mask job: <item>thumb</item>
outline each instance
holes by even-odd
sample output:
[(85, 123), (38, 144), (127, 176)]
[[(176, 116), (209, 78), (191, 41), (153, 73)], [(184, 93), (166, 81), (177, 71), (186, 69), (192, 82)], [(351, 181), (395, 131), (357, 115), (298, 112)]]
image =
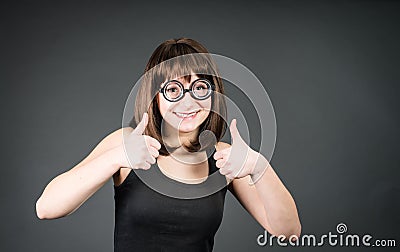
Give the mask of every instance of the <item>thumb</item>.
[(241, 139), (239, 132), (236, 126), (236, 119), (233, 119), (231, 122), (230, 127), (230, 131), (232, 140), (232, 144), (237, 141)]
[(141, 135), (143, 134), (148, 123), (148, 114), (146, 113), (144, 113), (142, 119), (138, 125), (137, 126), (132, 133), (133, 134)]

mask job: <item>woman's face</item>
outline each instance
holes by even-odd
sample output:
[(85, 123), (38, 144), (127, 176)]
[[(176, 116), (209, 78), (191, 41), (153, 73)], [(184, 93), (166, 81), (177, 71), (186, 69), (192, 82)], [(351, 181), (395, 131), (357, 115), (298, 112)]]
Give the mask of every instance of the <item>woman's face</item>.
[[(176, 102), (171, 102), (165, 99), (162, 93), (160, 91), (157, 96), (159, 107), (160, 112), (164, 120), (174, 128), (181, 132), (188, 133), (194, 131), (205, 121), (208, 116), (210, 112), (211, 106), (211, 96), (204, 100), (199, 100), (195, 99), (191, 96), (189, 92), (185, 93), (183, 98)], [(188, 89), (190, 85), (190, 82), (185, 81), (183, 77), (179, 78), (175, 78), (172, 80), (177, 80), (182, 83), (185, 89)], [(193, 74), (191, 76), (191, 82), (192, 82), (199, 78), (197, 75)], [(162, 87), (165, 81), (160, 87)]]

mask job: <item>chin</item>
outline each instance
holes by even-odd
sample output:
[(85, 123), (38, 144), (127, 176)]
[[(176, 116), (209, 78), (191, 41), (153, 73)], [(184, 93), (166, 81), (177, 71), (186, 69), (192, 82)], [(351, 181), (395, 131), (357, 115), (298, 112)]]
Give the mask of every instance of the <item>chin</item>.
[(190, 126), (182, 126), (178, 128), (179, 132), (184, 133), (190, 133), (195, 131), (200, 127)]

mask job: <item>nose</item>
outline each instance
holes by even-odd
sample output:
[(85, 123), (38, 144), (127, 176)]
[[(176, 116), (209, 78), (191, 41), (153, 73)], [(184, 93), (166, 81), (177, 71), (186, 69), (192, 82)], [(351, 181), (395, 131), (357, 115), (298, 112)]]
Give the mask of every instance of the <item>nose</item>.
[(183, 104), (184, 105), (188, 107), (194, 102), (194, 100), (190, 93), (188, 89), (185, 89), (183, 93), (183, 97), (181, 101)]

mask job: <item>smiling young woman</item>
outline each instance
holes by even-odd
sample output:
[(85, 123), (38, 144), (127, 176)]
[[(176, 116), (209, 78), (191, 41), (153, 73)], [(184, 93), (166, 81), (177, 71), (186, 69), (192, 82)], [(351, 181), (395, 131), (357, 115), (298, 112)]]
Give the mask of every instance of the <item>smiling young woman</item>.
[[(114, 251), (213, 251), (214, 237), (222, 220), (226, 193), (228, 189), (251, 215), (270, 233), (276, 235), (300, 235), (301, 226), (293, 199), (268, 162), (261, 154), (253, 150), (242, 140), (233, 119), (229, 129), (232, 137), (232, 144), (220, 142), (227, 129), (223, 82), (218, 75), (217, 67), (208, 55), (206, 48), (196, 41), (188, 38), (168, 40), (159, 45), (150, 58), (145, 69), (145, 73), (135, 101), (133, 117), (129, 126), (118, 130), (105, 137), (87, 157), (73, 168), (53, 179), (46, 187), (36, 204), (37, 216), (42, 219), (58, 218), (71, 214), (112, 177), (114, 181), (115, 210)], [(175, 191), (183, 192), (201, 190), (207, 187), (211, 174), (224, 184), (214, 193), (194, 198), (179, 198), (160, 193), (147, 185), (138, 175), (153, 174), (161, 182), (172, 186)], [(200, 141), (203, 132), (211, 132), (213, 136), (210, 141)], [(243, 154), (247, 155), (246, 162), (240, 167), (231, 158), (241, 161), (245, 160)], [(208, 157), (207, 150), (212, 150), (212, 155)], [(250, 178), (255, 185), (247, 184)], [(129, 161), (125, 152), (129, 152)], [(184, 55), (184, 60), (178, 59)]]

